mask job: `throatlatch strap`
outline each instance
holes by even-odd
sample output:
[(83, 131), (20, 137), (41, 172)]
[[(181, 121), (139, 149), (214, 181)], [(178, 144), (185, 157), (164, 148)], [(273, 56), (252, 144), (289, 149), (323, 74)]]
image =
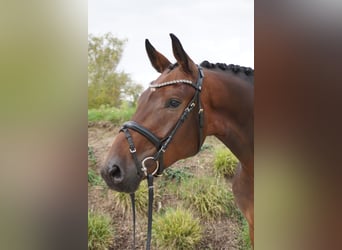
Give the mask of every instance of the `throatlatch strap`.
[(200, 98), (200, 94), (198, 93), (202, 90), (202, 86), (204, 75), (203, 70), (200, 66), (199, 69), (199, 77), (197, 83), (197, 87), (199, 91), (196, 92), (197, 98), (198, 107), (199, 123), (199, 138), (198, 147), (198, 151), (200, 151), (203, 138), (203, 132), (202, 130), (204, 126), (204, 110), (203, 110)]

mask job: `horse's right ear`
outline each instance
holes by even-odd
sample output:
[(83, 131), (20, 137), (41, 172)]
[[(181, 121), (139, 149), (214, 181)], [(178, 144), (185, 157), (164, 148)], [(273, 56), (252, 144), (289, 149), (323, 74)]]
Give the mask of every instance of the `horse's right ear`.
[(170, 62), (167, 58), (156, 50), (151, 44), (147, 38), (145, 41), (145, 45), (148, 56), (153, 67), (160, 73), (161, 73), (167, 68), (168, 68), (171, 63)]
[(184, 72), (188, 73), (192, 73), (192, 72), (195, 66), (196, 69), (196, 67), (194, 63), (190, 57), (187, 54), (183, 48), (179, 40), (175, 35), (171, 33), (170, 35), (172, 42), (173, 53), (177, 61), (181, 67)]

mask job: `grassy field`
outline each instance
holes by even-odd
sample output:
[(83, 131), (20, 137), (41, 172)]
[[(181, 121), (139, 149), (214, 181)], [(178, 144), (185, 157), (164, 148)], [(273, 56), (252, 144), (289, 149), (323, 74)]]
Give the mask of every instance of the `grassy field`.
[(99, 109), (89, 109), (88, 112), (88, 121), (91, 122), (107, 121), (110, 122), (114, 124), (120, 124), (124, 122), (125, 121), (127, 121), (131, 118), (135, 111), (135, 108), (133, 107), (112, 108), (109, 107), (103, 107)]
[[(208, 137), (201, 150), (196, 156), (179, 161), (165, 171), (163, 176), (155, 180), (154, 218), (152, 244), (152, 249), (250, 249), (247, 224), (235, 204), (231, 189), (231, 177), (237, 162), (234, 156), (215, 137)], [(129, 118), (119, 118), (128, 121), (131, 115), (129, 111), (123, 111), (104, 109), (102, 110), (89, 110), (88, 115), (91, 122), (88, 128), (88, 209), (92, 216), (109, 216), (110, 223), (105, 223), (111, 232), (115, 232), (105, 246), (101, 245), (100, 249), (131, 249), (132, 240), (131, 209), (129, 195), (116, 192), (108, 189), (104, 184), (98, 173), (103, 161), (118, 130), (116, 126), (97, 126), (96, 122), (103, 119), (111, 122), (118, 119), (120, 112), (125, 113)], [(136, 241), (137, 249), (144, 249), (147, 224), (147, 188), (144, 180), (136, 194), (137, 204), (137, 237)], [(102, 236), (98, 235), (91, 236), (92, 242), (102, 242), (95, 239)], [(98, 231), (88, 228), (88, 233)], [(88, 227), (93, 227), (91, 223)]]

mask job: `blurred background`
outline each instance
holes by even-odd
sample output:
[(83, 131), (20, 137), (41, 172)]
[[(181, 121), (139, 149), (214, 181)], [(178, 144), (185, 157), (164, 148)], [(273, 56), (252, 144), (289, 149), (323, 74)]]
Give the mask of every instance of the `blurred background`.
[[(255, 249), (339, 249), (341, 218), (340, 168), (341, 88), (340, 74), (341, 56), (341, 4), (335, 1), (310, 1), (271, 3), (263, 1), (254, 1), (255, 28), (254, 63), (252, 58), (253, 48), (249, 48), (245, 61), (233, 58), (210, 58), (215, 53), (197, 54), (196, 45), (200, 43), (204, 30), (193, 22), (196, 32), (169, 31), (165, 29), (161, 39), (168, 39), (168, 33), (175, 32), (197, 62), (206, 59), (238, 63), (242, 65), (255, 67), (255, 164)], [(1, 3), (1, 43), (0, 107), (1, 111), (0, 174), (1, 219), (0, 234), (1, 249), (85, 249), (87, 245), (87, 105), (88, 60), (87, 56), (89, 33), (102, 34), (103, 30), (97, 31), (88, 24), (88, 8), (93, 8), (91, 2), (75, 1), (38, 1), (24, 2), (13, 1)], [(128, 40), (126, 50), (131, 42), (137, 42), (143, 47), (143, 38), (148, 38), (162, 52), (171, 58), (169, 43), (160, 39), (151, 31), (142, 38), (134, 39), (132, 35), (113, 32), (113, 36)], [(235, 19), (231, 22), (221, 20), (209, 28), (220, 26), (222, 34), (228, 34), (237, 24)], [(133, 70), (126, 68), (135, 83), (143, 85), (152, 78), (152, 73), (138, 75), (133, 77)], [(187, 11), (187, 16), (172, 12), (173, 17), (187, 23), (198, 13)], [(231, 46), (238, 51), (241, 41), (235, 41)], [(211, 42), (214, 46), (220, 40), (219, 36)], [(182, 14), (182, 3), (177, 3)], [(205, 22), (213, 23), (201, 16)], [(149, 65), (146, 61), (138, 65)], [(145, 53), (140, 46), (139, 53)], [(152, 15), (146, 10), (145, 15)]]

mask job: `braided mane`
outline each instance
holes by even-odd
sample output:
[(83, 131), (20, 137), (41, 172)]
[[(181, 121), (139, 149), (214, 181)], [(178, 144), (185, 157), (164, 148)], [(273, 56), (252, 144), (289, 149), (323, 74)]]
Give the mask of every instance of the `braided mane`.
[(211, 63), (205, 60), (199, 65), (201, 66), (210, 69), (218, 69), (216, 68), (223, 70), (232, 71), (235, 73), (242, 72), (246, 74), (247, 75), (254, 75), (254, 71), (252, 68), (231, 64), (228, 65), (224, 63), (215, 63), (217, 64)]
[(238, 76), (250, 81), (250, 82), (254, 84), (254, 71), (252, 68), (231, 64), (228, 65), (224, 63), (215, 63), (217, 64), (211, 63), (205, 60), (199, 65), (206, 68), (214, 70), (219, 69), (227, 72), (231, 72)]
[[(228, 65), (224, 63), (210, 63), (209, 61), (205, 60), (199, 65), (202, 67), (213, 70), (220, 70), (233, 73), (233, 74), (242, 78), (254, 84), (254, 69), (251, 68), (238, 65), (230, 64)], [(169, 65), (168, 70), (172, 70), (179, 65), (178, 64), (177, 62)]]

